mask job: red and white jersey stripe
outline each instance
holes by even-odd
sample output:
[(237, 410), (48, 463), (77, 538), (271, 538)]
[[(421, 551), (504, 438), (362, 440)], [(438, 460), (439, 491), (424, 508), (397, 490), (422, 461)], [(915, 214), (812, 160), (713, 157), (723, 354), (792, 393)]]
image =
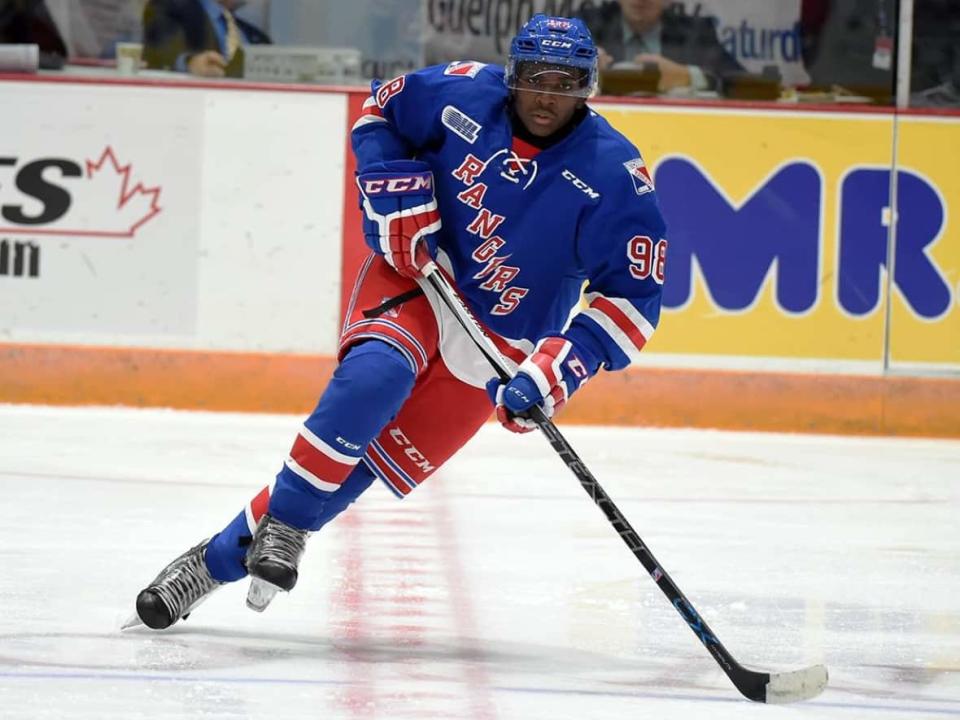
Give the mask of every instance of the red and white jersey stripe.
[(589, 307), (581, 313), (594, 321), (618, 346), (631, 362), (636, 361), (641, 351), (654, 332), (654, 327), (637, 309), (630, 301), (622, 298), (610, 298), (598, 293), (589, 293), (584, 297)]
[(377, 104), (375, 99), (371, 96), (366, 99), (362, 107), (360, 116), (352, 127), (352, 132), (367, 125), (388, 122), (383, 116), (382, 110)]

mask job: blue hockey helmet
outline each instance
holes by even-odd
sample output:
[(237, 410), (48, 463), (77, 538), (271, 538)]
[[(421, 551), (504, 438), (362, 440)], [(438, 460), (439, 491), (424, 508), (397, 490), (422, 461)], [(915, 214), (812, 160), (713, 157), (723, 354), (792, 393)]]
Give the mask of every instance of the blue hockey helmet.
[[(597, 49), (585, 24), (577, 18), (549, 17), (543, 14), (537, 14), (527, 21), (512, 40), (506, 70), (506, 83), (512, 89), (536, 90), (546, 92), (587, 97), (595, 91), (597, 82)], [(545, 77), (554, 80), (561, 78), (560, 82), (544, 83), (542, 89), (537, 87)]]

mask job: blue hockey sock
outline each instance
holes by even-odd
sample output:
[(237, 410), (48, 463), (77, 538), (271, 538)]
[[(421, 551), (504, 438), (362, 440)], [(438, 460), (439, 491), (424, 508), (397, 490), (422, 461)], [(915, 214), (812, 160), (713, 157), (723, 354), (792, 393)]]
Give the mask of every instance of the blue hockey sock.
[[(374, 340), (354, 346), (339, 365), (314, 412), (305, 423), (306, 427), (319, 438), (349, 438), (356, 445), (355, 456), (362, 455), (368, 443), (397, 412), (411, 391), (416, 377), (403, 355), (385, 343)], [(278, 475), (276, 484), (270, 496), (269, 513), (286, 523), (304, 529), (317, 530), (341, 513), (372, 484), (375, 475), (360, 461), (334, 492), (322, 492), (285, 466)], [(220, 532), (210, 539), (204, 558), (212, 576), (220, 582), (231, 582), (245, 577), (247, 573), (244, 561), (252, 539), (246, 507)]]
[(357, 499), (373, 482), (375, 476), (362, 461), (355, 468), (337, 491), (330, 495), (321, 509), (315, 525), (314, 530), (318, 530), (331, 521)]
[[(369, 340), (350, 349), (335, 371), (316, 408), (305, 422), (306, 430), (341, 455), (356, 458), (362, 457), (369, 443), (396, 414), (411, 392), (416, 375), (404, 355), (392, 346), (378, 340)], [(350, 485), (351, 491), (343, 487), (330, 491), (320, 489), (285, 464), (278, 474), (269, 507), (270, 514), (285, 523), (301, 529), (316, 530), (331, 519), (325, 507), (335, 496), (345, 501), (338, 512), (345, 508), (370, 482), (357, 490), (368, 473), (357, 471), (362, 462), (351, 468), (347, 465), (340, 477), (318, 478), (329, 483)], [(350, 498), (353, 489), (357, 494)]]
[(212, 577), (219, 582), (231, 582), (241, 579), (247, 575), (244, 561), (252, 539), (244, 509), (224, 529), (213, 537), (208, 544), (205, 554), (205, 562)]

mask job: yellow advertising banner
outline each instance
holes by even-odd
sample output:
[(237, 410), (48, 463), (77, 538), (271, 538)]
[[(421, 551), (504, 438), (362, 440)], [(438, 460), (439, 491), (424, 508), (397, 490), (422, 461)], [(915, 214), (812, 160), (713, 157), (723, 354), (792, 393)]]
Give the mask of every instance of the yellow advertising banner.
[[(957, 307), (960, 273), (960, 225), (952, 218), (960, 209), (960, 118), (901, 117), (899, 170), (894, 184), (891, 171), (895, 131), (893, 114), (601, 104), (596, 109), (639, 147), (652, 171), (668, 229), (669, 243), (662, 324), (647, 350), (652, 352), (746, 357), (882, 363), (889, 342), (891, 363), (928, 364), (960, 369), (960, 311)], [(888, 326), (888, 271), (893, 266), (893, 303)], [(896, 216), (895, 252), (888, 252)], [(895, 193), (899, 212), (892, 213), (891, 194)]]
[(943, 309), (940, 314), (928, 313), (920, 316), (898, 287), (892, 307), (890, 352), (892, 366), (931, 363), (960, 367), (960, 216), (960, 117), (903, 116), (898, 119), (898, 166), (901, 171), (911, 173), (919, 179), (918, 186), (931, 188), (936, 194), (935, 198), (928, 198), (924, 208), (929, 210), (929, 215), (907, 219), (903, 214), (914, 198), (898, 197), (902, 222), (924, 223), (923, 237), (934, 237), (924, 248), (931, 267), (936, 269), (936, 276), (931, 273), (925, 278), (941, 300), (932, 310)]

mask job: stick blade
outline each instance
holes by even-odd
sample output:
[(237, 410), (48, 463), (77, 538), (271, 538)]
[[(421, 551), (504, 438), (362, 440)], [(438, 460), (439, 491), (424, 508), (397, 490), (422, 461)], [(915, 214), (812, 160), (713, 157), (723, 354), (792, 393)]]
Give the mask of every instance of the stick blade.
[(770, 674), (770, 679), (766, 685), (765, 702), (771, 704), (782, 704), (812, 699), (821, 693), (826, 687), (828, 680), (828, 671), (824, 665), (816, 665), (800, 670)]

